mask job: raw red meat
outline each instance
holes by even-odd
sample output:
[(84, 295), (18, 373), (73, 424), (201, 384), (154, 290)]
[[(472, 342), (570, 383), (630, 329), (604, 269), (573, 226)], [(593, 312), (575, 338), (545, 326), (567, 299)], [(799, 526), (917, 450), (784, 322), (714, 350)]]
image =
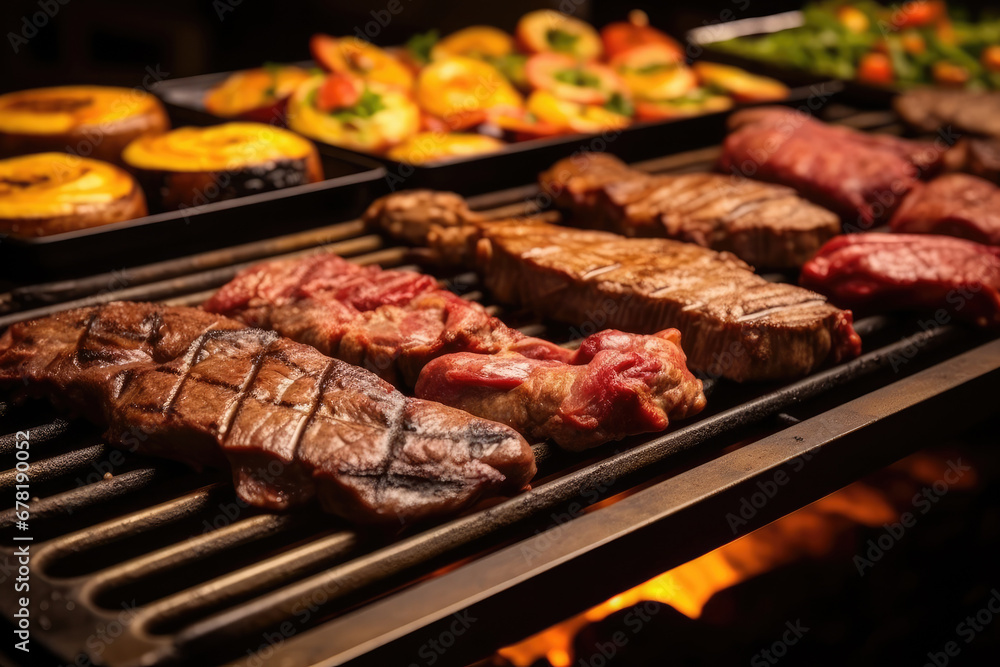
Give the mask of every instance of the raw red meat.
[(719, 167), (724, 171), (793, 187), (807, 198), (840, 214), (848, 224), (848, 229), (865, 230), (888, 215), (921, 177), (933, 174), (940, 166), (943, 154), (934, 144), (903, 139), (893, 136), (862, 133), (845, 127), (828, 125), (799, 112), (781, 107), (765, 107), (746, 110), (733, 115), (730, 120), (732, 131), (725, 141)]
[(874, 310), (898, 309), (935, 310), (935, 319), (941, 322), (954, 318), (990, 327), (1000, 326), (1000, 249), (949, 236), (870, 233), (838, 237), (827, 243), (815, 258), (804, 266), (800, 280), (803, 286), (826, 295), (841, 307)]
[(950, 174), (939, 177), (928, 183), (920, 185), (907, 196), (891, 220), (892, 231), (909, 233), (942, 234), (964, 238), (984, 244), (1000, 245), (1000, 188), (986, 180), (966, 174)]

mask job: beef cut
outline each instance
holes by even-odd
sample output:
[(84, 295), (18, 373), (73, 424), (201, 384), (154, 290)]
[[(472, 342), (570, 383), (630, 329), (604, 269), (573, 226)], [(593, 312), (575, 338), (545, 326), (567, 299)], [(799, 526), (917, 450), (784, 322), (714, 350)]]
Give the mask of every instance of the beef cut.
[(928, 133), (935, 133), (942, 130), (964, 135), (969, 134), (1000, 138), (1000, 92), (989, 92), (935, 88), (922, 88), (905, 92), (893, 99), (893, 106), (906, 123), (915, 129)]
[(368, 371), (325, 356), (310, 347), (202, 310), (137, 303), (117, 302), (102, 306), (78, 309), (11, 326), (0, 339), (0, 384), (22, 394), (47, 397), (59, 406), (106, 426), (109, 445), (134, 447), (141, 453), (174, 459), (196, 466), (230, 464), (237, 494), (252, 506), (280, 510), (318, 499), (325, 510), (358, 523), (417, 520), (455, 513), (485, 496), (518, 492), (535, 475), (534, 457), (526, 442), (513, 429), (436, 403), (407, 397)]
[(462, 267), (475, 268), (475, 244), (478, 239), (480, 227), (512, 224), (517, 226), (545, 221), (540, 217), (523, 217), (504, 219), (488, 219), (470, 210), (466, 201), (458, 193), (419, 189), (393, 193), (375, 200), (366, 211), (363, 217), (370, 229), (387, 233), (393, 237), (414, 245), (427, 248), (430, 252), (429, 257), (425, 257), (430, 263), (450, 267)]
[(366, 211), (363, 218), (370, 226), (416, 245), (425, 245), (434, 227), (460, 227), (478, 224), (486, 220), (483, 216), (470, 210), (465, 200), (458, 193), (418, 189), (401, 191), (376, 199)]
[(608, 332), (587, 339), (576, 352), (544, 340), (526, 336), (488, 315), (483, 307), (437, 287), (433, 279), (416, 273), (357, 266), (329, 253), (304, 258), (267, 262), (242, 272), (204, 305), (207, 310), (227, 314), (254, 325), (273, 328), (283, 335), (313, 345), (326, 354), (366, 366), (403, 386), (414, 386), (418, 397), (439, 401), (509, 425), (532, 439), (552, 439), (564, 449), (578, 450), (632, 434), (664, 430), (671, 419), (682, 419), (703, 409), (705, 401), (701, 383), (688, 371), (676, 331), (663, 331), (657, 337)]
[(1000, 245), (1000, 187), (980, 178), (965, 174), (946, 174), (924, 184), (918, 185), (905, 199), (891, 220), (891, 229), (896, 232), (950, 235), (986, 244)]
[(935, 319), (940, 322), (955, 319), (990, 327), (1000, 326), (1000, 249), (949, 236), (870, 233), (837, 238), (826, 244), (819, 254), (802, 269), (801, 284), (829, 296), (833, 302), (845, 307), (870, 310), (912, 310), (935, 311)]
[(608, 327), (639, 333), (652, 333), (671, 326), (681, 331), (690, 368), (739, 381), (783, 379), (803, 375), (825, 364), (856, 356), (860, 351), (860, 340), (852, 325), (852, 313), (831, 306), (822, 295), (788, 284), (768, 282), (733, 255), (667, 239), (631, 239), (603, 232), (574, 230), (551, 225), (486, 226), (479, 242), (478, 265), (491, 292), (502, 301), (526, 305), (542, 315), (573, 324), (583, 331)]
[(512, 350), (494, 355), (458, 353), (436, 358), (425, 367), (416, 385), (416, 395), (510, 424), (529, 438), (550, 438), (567, 450), (578, 451), (632, 434), (663, 431), (674, 420), (686, 418), (703, 410), (706, 401), (701, 383), (688, 371), (678, 330), (670, 329), (649, 336), (606, 330), (587, 337), (576, 352), (567, 362), (530, 358)]
[[(441, 288), (433, 277), (410, 271), (384, 270), (376, 266), (362, 267), (326, 252), (297, 259), (264, 262), (242, 271), (204, 304), (206, 310), (233, 317), (249, 325), (271, 329), (289, 338), (315, 347), (325, 354), (364, 367), (398, 386), (413, 387), (423, 366), (432, 359), (452, 352), (497, 353), (526, 338), (487, 313), (484, 307)], [(546, 340), (530, 339), (530, 344), (538, 358), (564, 359), (570, 352)]]
[(540, 187), (553, 196), (555, 202), (570, 213), (569, 225), (610, 231), (628, 236), (670, 238), (730, 252), (754, 266), (777, 269), (798, 268), (842, 228), (838, 216), (802, 198), (791, 188), (722, 174), (707, 173), (655, 176), (631, 168), (613, 156), (602, 153), (588, 153), (564, 159), (539, 176)]
[(968, 173), (990, 181), (994, 183), (1000, 183), (1000, 137), (986, 137), (962, 136), (945, 155), (945, 166), (948, 171), (956, 171)]
[(943, 151), (933, 144), (884, 135), (862, 133), (845, 127), (828, 125), (796, 111), (777, 107), (759, 107), (738, 112), (730, 118), (731, 133), (725, 140), (719, 166), (725, 172), (790, 186), (812, 201), (830, 209), (842, 216), (852, 231), (864, 230), (888, 216), (907, 192), (923, 177), (931, 175), (941, 167)]

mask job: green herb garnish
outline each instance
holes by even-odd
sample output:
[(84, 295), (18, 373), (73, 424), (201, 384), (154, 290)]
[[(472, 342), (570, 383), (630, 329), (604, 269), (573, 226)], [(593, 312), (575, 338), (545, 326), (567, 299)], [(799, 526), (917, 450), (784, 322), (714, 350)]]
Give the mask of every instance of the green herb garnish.
[(430, 61), (430, 54), (433, 47), (439, 40), (440, 33), (435, 28), (427, 32), (415, 34), (409, 38), (405, 45), (407, 49), (418, 63), (425, 64)]
[(633, 69), (635, 72), (641, 75), (648, 75), (670, 70), (675, 68), (675, 65), (666, 63), (654, 63)]
[(581, 68), (559, 70), (553, 75), (556, 80), (562, 83), (574, 86), (596, 88), (600, 86), (600, 79), (595, 75)]
[(614, 92), (604, 107), (608, 110), (621, 115), (631, 117), (634, 113), (634, 108), (630, 101), (623, 95), (620, 93)]
[(277, 90), (278, 80), (283, 64), (268, 61), (263, 64), (262, 67), (270, 78), (270, 85), (264, 92), (264, 96), (267, 98), (273, 98), (277, 97)]
[(552, 28), (547, 31), (546, 36), (547, 41), (552, 48), (557, 52), (572, 53), (576, 44), (579, 40), (579, 36), (557, 28)]
[(496, 67), (507, 79), (517, 87), (523, 89), (530, 88), (526, 77), (525, 64), (528, 58), (522, 54), (511, 53), (502, 56), (488, 57), (485, 60)]
[(366, 119), (370, 118), (380, 111), (386, 109), (381, 96), (366, 87), (363, 91), (357, 103), (351, 107), (332, 111), (331, 115), (345, 122), (359, 118)]

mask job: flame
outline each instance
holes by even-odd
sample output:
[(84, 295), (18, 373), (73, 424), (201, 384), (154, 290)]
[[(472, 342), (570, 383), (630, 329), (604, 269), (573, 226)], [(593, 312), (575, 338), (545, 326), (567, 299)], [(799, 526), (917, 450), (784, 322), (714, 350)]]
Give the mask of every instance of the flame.
[[(843, 539), (857, 524), (875, 528), (897, 519), (920, 487), (930, 485), (943, 478), (951, 460), (943, 453), (920, 452), (900, 461), (868, 479), (856, 482), (749, 534), (658, 576), (518, 643), (501, 649), (498, 653), (516, 667), (528, 667), (543, 657), (554, 667), (573, 667), (573, 639), (583, 627), (604, 619), (618, 610), (646, 601), (664, 602), (692, 619), (700, 617), (704, 606), (715, 593), (758, 575), (805, 557), (821, 557), (835, 552), (839, 544), (848, 550), (856, 548), (852, 541)], [(975, 472), (971, 470), (949, 485), (954, 488), (970, 488), (978, 482)]]

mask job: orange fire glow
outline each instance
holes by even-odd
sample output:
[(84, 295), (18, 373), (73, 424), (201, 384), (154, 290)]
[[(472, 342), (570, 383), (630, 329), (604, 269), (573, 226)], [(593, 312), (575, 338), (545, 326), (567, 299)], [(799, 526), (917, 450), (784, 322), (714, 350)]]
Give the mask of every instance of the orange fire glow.
[[(527, 667), (543, 657), (554, 667), (571, 667), (573, 663), (573, 638), (588, 624), (598, 622), (619, 610), (646, 601), (655, 601), (669, 605), (692, 619), (699, 617), (705, 605), (715, 593), (758, 575), (806, 557), (818, 557), (830, 554), (850, 536), (855, 525), (877, 527), (897, 519), (919, 489), (941, 479), (948, 467), (949, 458), (946, 454), (921, 452), (910, 456), (871, 478), (854, 483), (747, 535), (626, 591), (582, 613), (513, 645), (500, 650), (500, 655), (518, 667)], [(972, 470), (950, 484), (954, 488), (969, 488), (977, 482)], [(847, 539), (847, 549), (855, 546)]]

